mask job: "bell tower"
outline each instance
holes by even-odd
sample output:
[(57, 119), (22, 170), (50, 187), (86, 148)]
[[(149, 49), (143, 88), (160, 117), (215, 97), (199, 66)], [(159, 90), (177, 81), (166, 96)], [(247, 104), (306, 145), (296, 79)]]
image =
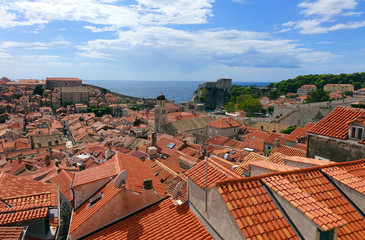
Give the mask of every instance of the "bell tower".
[(155, 106), (155, 131), (158, 132), (163, 132), (163, 126), (164, 128), (167, 124), (167, 115), (168, 109), (166, 105), (166, 100), (165, 96), (161, 93), (157, 96), (157, 103)]

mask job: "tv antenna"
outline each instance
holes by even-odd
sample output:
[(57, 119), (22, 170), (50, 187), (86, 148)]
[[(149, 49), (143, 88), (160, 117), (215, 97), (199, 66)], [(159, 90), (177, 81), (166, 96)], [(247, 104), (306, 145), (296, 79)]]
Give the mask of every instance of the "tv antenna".
[(116, 188), (121, 188), (124, 184), (125, 186), (126, 181), (128, 177), (128, 172), (127, 170), (123, 170), (123, 171), (119, 173), (113, 182), (114, 182), (115, 189)]

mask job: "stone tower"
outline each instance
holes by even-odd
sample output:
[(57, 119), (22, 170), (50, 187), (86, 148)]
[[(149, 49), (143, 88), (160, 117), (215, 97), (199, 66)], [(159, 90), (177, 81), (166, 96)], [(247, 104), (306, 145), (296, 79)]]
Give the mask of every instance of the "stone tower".
[(161, 93), (157, 96), (157, 103), (155, 106), (155, 131), (157, 132), (161, 132), (165, 131), (163, 129), (167, 124), (168, 114), (167, 116), (168, 110), (168, 109), (166, 105), (166, 100), (165, 96)]

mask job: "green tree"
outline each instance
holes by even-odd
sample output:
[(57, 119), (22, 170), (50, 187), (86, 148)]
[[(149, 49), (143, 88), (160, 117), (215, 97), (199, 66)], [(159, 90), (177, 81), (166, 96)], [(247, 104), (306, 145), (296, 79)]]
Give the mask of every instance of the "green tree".
[(43, 90), (44, 92), (42, 85), (37, 85), (33, 91), (33, 94), (37, 94), (41, 96), (43, 96)]
[(253, 114), (251, 113), (256, 113), (261, 111), (263, 107), (259, 99), (249, 98), (251, 99), (248, 99), (241, 104), (239, 105), (239, 109), (241, 109), (247, 112), (248, 113)]
[(241, 95), (236, 98), (236, 103), (239, 104), (243, 103), (244, 102), (249, 99), (254, 98), (249, 94), (243, 94), (245, 95)]
[(280, 131), (280, 132), (285, 134), (289, 134), (294, 131), (297, 127), (295, 124), (294, 126), (290, 126), (287, 128)]
[(229, 113), (232, 112), (236, 111), (235, 110), (235, 103), (233, 102), (228, 102), (225, 106), (225, 111)]
[(319, 102), (328, 101), (330, 100), (329, 95), (327, 92), (321, 89), (318, 89), (318, 90), (311, 92), (310, 96), (307, 97), (306, 102), (309, 103)]
[(275, 100), (279, 98), (280, 96), (279, 92), (276, 90), (272, 90), (274, 91), (270, 91), (268, 95), (268, 96), (271, 100)]

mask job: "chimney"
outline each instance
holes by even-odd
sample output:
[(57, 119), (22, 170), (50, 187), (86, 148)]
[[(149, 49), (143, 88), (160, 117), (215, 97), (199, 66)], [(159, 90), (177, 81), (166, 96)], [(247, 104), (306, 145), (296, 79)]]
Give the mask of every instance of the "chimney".
[(46, 154), (45, 161), (46, 166), (49, 166), (50, 164), (50, 157), (51, 156), (47, 155)]
[(83, 163), (79, 165), (79, 170), (81, 171), (85, 170), (85, 164)]
[(153, 188), (153, 184), (152, 179), (144, 179), (143, 182), (143, 189), (146, 190), (152, 190)]
[(156, 146), (157, 142), (157, 132), (153, 131), (152, 134), (152, 147), (156, 147), (157, 145)]
[(50, 158), (51, 160), (53, 157), (53, 152), (51, 148), (48, 148), (48, 150)]
[(277, 147), (279, 147), (280, 146), (280, 142), (278, 138), (275, 138), (274, 141), (274, 148)]
[(18, 163), (20, 164), (22, 161), (22, 154), (20, 152), (18, 155)]

